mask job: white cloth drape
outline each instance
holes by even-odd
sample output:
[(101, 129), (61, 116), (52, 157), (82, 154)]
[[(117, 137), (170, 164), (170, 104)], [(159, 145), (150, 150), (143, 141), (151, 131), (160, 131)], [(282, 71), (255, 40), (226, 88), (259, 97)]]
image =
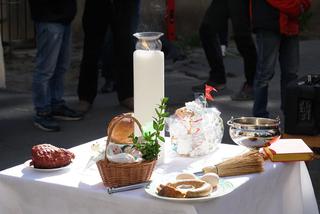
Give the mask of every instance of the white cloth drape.
[[(179, 213), (190, 214), (203, 213), (218, 214), (222, 213), (229, 214), (239, 213), (250, 214), (318, 214), (318, 210), (310, 178), (304, 162), (279, 163), (265, 162), (265, 172), (257, 174), (224, 178), (233, 184), (235, 188), (230, 194), (204, 202), (182, 203), (160, 200), (148, 195), (141, 189), (109, 195), (103, 186), (96, 166), (83, 170), (89, 158), (91, 142), (71, 149), (76, 153), (76, 159), (69, 170), (46, 173), (33, 170), (23, 164), (0, 172), (0, 213), (7, 214), (94, 214), (111, 213), (122, 214), (128, 213), (147, 214), (151, 213), (160, 214)], [(244, 151), (242, 147), (222, 144), (216, 152), (211, 155), (199, 158), (188, 158), (178, 157), (171, 153), (166, 156), (165, 164), (159, 165), (154, 172), (152, 180), (172, 176), (183, 170), (198, 171), (201, 167), (240, 153)], [(96, 141), (104, 141), (103, 138)]]

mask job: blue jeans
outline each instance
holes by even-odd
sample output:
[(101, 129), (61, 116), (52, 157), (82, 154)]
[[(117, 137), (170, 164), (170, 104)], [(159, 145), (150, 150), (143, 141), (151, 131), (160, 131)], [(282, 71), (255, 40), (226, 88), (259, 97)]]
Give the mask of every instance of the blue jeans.
[(36, 32), (37, 50), (35, 72), (34, 70), (32, 89), (34, 106), (37, 113), (42, 112), (51, 112), (52, 108), (60, 106), (64, 104), (64, 100), (62, 99), (64, 91), (64, 75), (69, 67), (70, 62), (71, 40), (71, 29), (70, 25), (59, 24), (59, 23), (38, 22), (36, 25)]
[(257, 67), (257, 71), (255, 75), (254, 86), (254, 98), (253, 115), (256, 117), (269, 117), (269, 112), (267, 111), (268, 95), (268, 87), (269, 83), (274, 76), (277, 59), (279, 59), (280, 66), (281, 72), (281, 108), (283, 111), (285, 100), (286, 88), (289, 82), (297, 79), (297, 75), (299, 64), (299, 41), (298, 36), (286, 36), (275, 32), (263, 30), (258, 30), (256, 34), (257, 45), (258, 55)]

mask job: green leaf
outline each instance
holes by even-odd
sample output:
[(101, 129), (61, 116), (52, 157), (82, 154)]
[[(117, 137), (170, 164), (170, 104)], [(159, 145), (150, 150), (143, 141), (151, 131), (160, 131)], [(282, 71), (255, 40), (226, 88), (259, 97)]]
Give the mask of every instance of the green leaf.
[(154, 131), (150, 136), (151, 138), (155, 136), (156, 134)]
[[(158, 109), (155, 109), (157, 116), (159, 117), (161, 114)], [(153, 118), (154, 118), (154, 117), (153, 116)]]
[(159, 129), (161, 132), (164, 128), (165, 124), (161, 124), (159, 127)]
[(159, 140), (163, 142), (165, 142), (165, 141), (164, 137), (160, 136), (158, 136)]
[(158, 129), (158, 125), (156, 121), (153, 121), (153, 127), (156, 131)]
[(164, 115), (164, 117), (168, 117), (169, 116), (169, 112), (165, 112)]
[(156, 105), (158, 106), (155, 110), (157, 116), (153, 117), (152, 126), (154, 130), (154, 131), (143, 132), (143, 140), (139, 142), (137, 137), (135, 141), (134, 142), (134, 146), (142, 153), (142, 157), (146, 160), (153, 160), (157, 158), (160, 151), (160, 146), (158, 142), (159, 141), (165, 142), (165, 140), (163, 136), (161, 136), (161, 131), (163, 131), (165, 126), (165, 117), (169, 117), (169, 113), (167, 112), (166, 111), (168, 99), (169, 98), (165, 97), (161, 101), (160, 105)]

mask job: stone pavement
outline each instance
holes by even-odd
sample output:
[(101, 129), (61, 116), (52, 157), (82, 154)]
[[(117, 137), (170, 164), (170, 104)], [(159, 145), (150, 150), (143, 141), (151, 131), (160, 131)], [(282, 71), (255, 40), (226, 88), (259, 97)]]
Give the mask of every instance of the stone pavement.
[[(0, 170), (22, 163), (30, 158), (30, 150), (33, 144), (48, 143), (67, 148), (71, 147), (105, 136), (106, 125), (112, 117), (128, 110), (120, 106), (115, 93), (105, 94), (98, 94), (92, 109), (83, 120), (75, 122), (61, 122), (61, 131), (56, 133), (47, 133), (33, 127), (32, 122), (33, 108), (31, 98), (31, 81), (35, 50), (16, 50), (6, 57), (7, 79), (7, 90), (0, 90)], [(202, 48), (191, 48), (186, 51), (186, 59), (175, 62), (171, 60), (166, 60), (165, 91), (170, 100), (170, 109), (171, 113), (188, 101), (193, 100), (194, 96), (191, 87), (202, 82), (208, 75), (208, 67)], [(228, 56), (224, 58), (228, 76), (227, 89), (217, 93), (212, 105), (218, 108), (224, 121), (225, 129), (223, 143), (234, 144), (229, 136), (227, 122), (230, 117), (251, 116), (252, 101), (238, 102), (230, 100), (230, 95), (235, 91), (239, 90), (244, 80), (242, 63), (235, 48), (231, 45)], [(300, 75), (320, 72), (320, 40), (301, 41), (301, 58)], [(81, 47), (74, 47), (71, 70), (66, 76), (66, 100), (71, 106), (75, 106), (77, 102), (76, 89), (81, 53)], [(278, 71), (271, 83), (269, 94), (269, 107), (272, 117), (281, 116), (279, 99), (280, 93), (279, 88), (280, 76)], [(320, 160), (311, 162), (308, 166), (318, 201), (320, 203)], [(103, 81), (100, 80), (100, 87)]]

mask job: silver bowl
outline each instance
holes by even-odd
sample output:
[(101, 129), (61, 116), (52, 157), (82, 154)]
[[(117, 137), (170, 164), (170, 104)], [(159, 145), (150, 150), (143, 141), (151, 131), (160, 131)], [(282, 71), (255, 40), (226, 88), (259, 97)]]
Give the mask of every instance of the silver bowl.
[(273, 119), (253, 117), (241, 117), (239, 118), (232, 118), (226, 123), (230, 126), (229, 133), (231, 138), (236, 144), (244, 146), (250, 148), (258, 148), (266, 146), (270, 144), (270, 142), (275, 141), (279, 139), (281, 134), (280, 131), (280, 119)]

